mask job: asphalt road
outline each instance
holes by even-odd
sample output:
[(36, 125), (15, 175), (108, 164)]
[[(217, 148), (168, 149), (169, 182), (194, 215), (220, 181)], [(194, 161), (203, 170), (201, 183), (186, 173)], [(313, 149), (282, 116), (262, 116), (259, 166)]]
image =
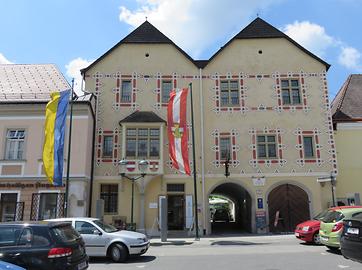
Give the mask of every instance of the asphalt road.
[(239, 269), (252, 270), (305, 270), (309, 269), (326, 270), (342, 269), (355, 270), (362, 270), (362, 264), (345, 259), (340, 253), (330, 252), (326, 247), (303, 244), (292, 235), (285, 235), (281, 236), (252, 236), (230, 237), (203, 238), (199, 241), (195, 241), (193, 238), (185, 239), (170, 239), (165, 243), (161, 243), (159, 239), (152, 239), (150, 248), (148, 252), (142, 256), (137, 258), (131, 258), (127, 263), (121, 264), (112, 263), (109, 259), (91, 259), (89, 270), (93, 270), (108, 269), (106, 270), (119, 269), (192, 270), (206, 270), (210, 269), (227, 270)]

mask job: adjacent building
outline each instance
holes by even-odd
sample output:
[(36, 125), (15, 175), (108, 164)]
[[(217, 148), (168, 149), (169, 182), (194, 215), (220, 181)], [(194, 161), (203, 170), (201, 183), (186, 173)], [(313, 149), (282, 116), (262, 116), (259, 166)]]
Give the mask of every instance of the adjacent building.
[(339, 175), (336, 184), (336, 194), (338, 204), (343, 205), (361, 205), (362, 184), (360, 182), (360, 178), (362, 174), (362, 115), (362, 74), (352, 74), (347, 79), (336, 96), (332, 104), (332, 114), (334, 126), (334, 130), (337, 149)]
[[(167, 102), (171, 90), (192, 85), (195, 120), (195, 140), (199, 221), (200, 229), (205, 233), (230, 230), (242, 232), (275, 232), (292, 231), (298, 222), (308, 219), (322, 209), (333, 204), (330, 186), (317, 180), (337, 176), (336, 151), (328, 95), (327, 72), (330, 65), (263, 20), (258, 17), (230, 40), (208, 60), (195, 60), (151, 24), (147, 20), (88, 67), (82, 70), (86, 90), (97, 96), (95, 156), (92, 215), (97, 213), (97, 200), (102, 199), (104, 203), (104, 217), (106, 221), (130, 223), (133, 210), (137, 229), (152, 234), (159, 234), (159, 200), (166, 196), (168, 209), (168, 227), (170, 231), (185, 232), (194, 230), (193, 220), (195, 203), (192, 177), (181, 174), (174, 170), (168, 156), (168, 143), (166, 131)], [(233, 201), (233, 221), (221, 228), (211, 218), (209, 199), (213, 195), (221, 195)], [(138, 165), (140, 160), (147, 160), (149, 165), (143, 178), (133, 181), (120, 176), (120, 160), (125, 160), (127, 177), (135, 177), (141, 175)], [(190, 96), (188, 102), (188, 135), (191, 139)], [(191, 152), (192, 143), (189, 139), (190, 159), (193, 164)], [(229, 176), (224, 169), (228, 166)]]
[[(65, 192), (65, 187), (55, 187), (49, 184), (45, 177), (42, 164), (42, 154), (44, 134), (45, 107), (50, 98), (50, 92), (67, 90), (71, 87), (54, 64), (11, 64), (7, 65), (0, 65), (0, 221), (19, 220), (38, 220), (64, 216)], [(88, 214), (89, 190), (91, 178), (92, 135), (93, 127), (92, 108), (89, 97), (77, 98), (74, 104), (69, 194), (69, 214), (73, 216), (84, 216)], [(66, 174), (67, 162), (67, 147), (65, 147), (64, 171)], [(68, 145), (68, 134), (64, 145)], [(67, 129), (67, 134), (69, 130), (69, 116)]]

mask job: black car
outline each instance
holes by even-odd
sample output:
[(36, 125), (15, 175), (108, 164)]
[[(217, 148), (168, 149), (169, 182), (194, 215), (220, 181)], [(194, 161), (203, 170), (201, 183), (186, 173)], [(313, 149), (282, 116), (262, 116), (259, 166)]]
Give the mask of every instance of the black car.
[(359, 213), (347, 220), (344, 220), (344, 225), (342, 234), (340, 242), (342, 255), (347, 258), (360, 262), (362, 262), (362, 213)]
[(73, 228), (70, 223), (60, 222), (52, 222), (40, 221), (42, 222), (16, 223), (0, 223), (0, 259), (7, 262), (15, 264), (30, 270), (83, 270), (88, 268), (88, 256), (86, 255), (84, 243), (82, 238)]

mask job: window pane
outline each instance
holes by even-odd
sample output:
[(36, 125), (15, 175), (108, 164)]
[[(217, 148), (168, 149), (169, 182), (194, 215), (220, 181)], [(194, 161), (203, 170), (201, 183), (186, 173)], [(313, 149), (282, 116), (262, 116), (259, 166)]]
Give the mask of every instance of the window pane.
[(304, 151), (305, 158), (306, 157), (312, 157), (314, 156), (313, 145), (313, 138), (311, 137), (303, 137)]
[(261, 158), (265, 158), (266, 156), (266, 148), (265, 144), (259, 144), (257, 145), (258, 157)]
[(159, 139), (151, 139), (150, 142), (150, 157), (159, 157)]
[(267, 142), (275, 142), (275, 136), (267, 136)]
[(136, 129), (127, 129), (127, 136), (136, 136), (137, 132), (136, 134)]
[(159, 129), (150, 129), (150, 136), (155, 137), (157, 136), (158, 138), (159, 134)]
[(138, 129), (138, 136), (140, 136), (147, 137), (148, 135), (148, 129)]
[(161, 91), (162, 95), (162, 103), (168, 103), (170, 97), (170, 93), (172, 89), (172, 82), (170, 81), (162, 81), (162, 87)]
[(299, 89), (295, 90), (292, 90), (292, 94), (293, 104), (299, 104), (301, 103), (300, 98), (300, 94)]
[(230, 94), (231, 99), (231, 103), (232, 105), (236, 105), (239, 104), (239, 92), (237, 91), (231, 91)]
[(137, 154), (138, 158), (148, 157), (147, 156), (148, 144), (148, 140), (146, 139), (139, 139), (138, 142), (138, 156)]
[(221, 87), (221, 91), (226, 90), (230, 89), (229, 88), (228, 81), (223, 81), (219, 84), (222, 84), (220, 85)]
[(238, 81), (230, 81), (230, 90), (238, 90), (236, 91), (240, 90), (238, 88)]
[(131, 138), (127, 138), (126, 141), (126, 156), (129, 157), (135, 157), (136, 155), (136, 139)]
[(268, 147), (268, 157), (271, 158), (275, 158), (276, 156), (276, 145), (274, 144), (269, 144)]
[(265, 136), (257, 136), (257, 142), (265, 142)]
[(229, 92), (227, 91), (221, 91), (221, 106), (223, 106), (228, 105), (229, 101)]
[(131, 81), (122, 81), (121, 98), (121, 102), (131, 102), (131, 94), (132, 92)]
[(289, 90), (282, 90), (282, 98), (283, 104), (291, 104)]
[(227, 160), (225, 159), (230, 158), (231, 147), (230, 138), (220, 138), (220, 159)]
[(281, 83), (281, 87), (284, 88), (289, 88), (289, 81), (287, 80), (282, 80)]
[(298, 80), (291, 80), (291, 85), (293, 88), (298, 87), (299, 87), (299, 83)]
[(113, 146), (113, 136), (104, 136), (103, 147), (103, 156), (112, 156)]

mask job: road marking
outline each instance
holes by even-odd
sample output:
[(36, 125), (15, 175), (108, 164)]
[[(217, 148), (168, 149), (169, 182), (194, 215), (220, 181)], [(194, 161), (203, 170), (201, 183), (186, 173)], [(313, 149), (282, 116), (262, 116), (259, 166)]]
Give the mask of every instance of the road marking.
[(329, 254), (322, 252), (321, 255), (325, 255), (324, 256)]
[(338, 267), (344, 269), (345, 268), (349, 268), (351, 266), (339, 265), (338, 266)]
[(140, 265), (135, 267), (139, 268), (144, 268), (146, 266), (144, 265)]

